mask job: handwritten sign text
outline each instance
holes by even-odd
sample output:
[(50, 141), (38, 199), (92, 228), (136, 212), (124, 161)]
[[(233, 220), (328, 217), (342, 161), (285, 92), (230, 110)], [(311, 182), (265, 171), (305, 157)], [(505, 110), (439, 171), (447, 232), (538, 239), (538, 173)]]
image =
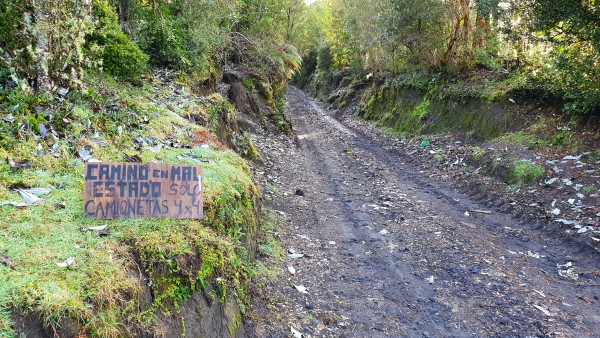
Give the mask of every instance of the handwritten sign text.
[(84, 215), (92, 217), (107, 219), (136, 218), (147, 218), (152, 217), (186, 219), (201, 219), (203, 215), (203, 167), (193, 165), (126, 163), (86, 163), (85, 174), (84, 199)]

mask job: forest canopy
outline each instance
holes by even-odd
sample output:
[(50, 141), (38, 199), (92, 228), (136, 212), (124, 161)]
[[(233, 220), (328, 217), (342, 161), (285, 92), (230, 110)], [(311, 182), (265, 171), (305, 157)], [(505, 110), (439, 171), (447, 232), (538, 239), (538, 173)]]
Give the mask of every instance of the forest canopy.
[(78, 86), (85, 71), (101, 71), (123, 79), (136, 79), (150, 67), (164, 67), (180, 70), (199, 80), (205, 80), (230, 61), (259, 69), (275, 81), (288, 80), (301, 63), (297, 50), (305, 62), (299, 81), (318, 70), (317, 75), (343, 71), (355, 74), (463, 74), (482, 70), (494, 80), (502, 78), (511, 80), (509, 87), (529, 90), (541, 97), (562, 101), (566, 111), (580, 113), (598, 112), (600, 105), (600, 4), (595, 0), (340, 0), (162, 0), (6, 0), (0, 6), (0, 81), (41, 93), (55, 91), (61, 86)]
[(513, 80), (513, 87), (527, 88), (542, 96), (562, 100), (566, 111), (582, 113), (598, 111), (600, 104), (600, 5), (596, 0), (370, 0), (363, 1), (345, 0), (320, 0), (311, 5), (304, 17), (304, 25), (292, 34), (291, 43), (297, 46), (304, 56), (306, 65), (319, 63), (321, 72), (339, 71), (391, 74), (424, 73), (440, 73), (463, 74), (479, 70), (489, 72), (494, 79), (503, 75)]
[(0, 82), (11, 81), (12, 87), (29, 88), (39, 93), (49, 93), (63, 86), (78, 86), (85, 71), (101, 71), (122, 79), (136, 79), (150, 67), (161, 67), (179, 70), (202, 79), (209, 78), (214, 71), (231, 60), (261, 69), (275, 80), (289, 77), (301, 62), (294, 48), (285, 43), (286, 11), (295, 2), (284, 0), (272, 1), (260, 0), (65, 0), (7, 0), (0, 3), (0, 69)]

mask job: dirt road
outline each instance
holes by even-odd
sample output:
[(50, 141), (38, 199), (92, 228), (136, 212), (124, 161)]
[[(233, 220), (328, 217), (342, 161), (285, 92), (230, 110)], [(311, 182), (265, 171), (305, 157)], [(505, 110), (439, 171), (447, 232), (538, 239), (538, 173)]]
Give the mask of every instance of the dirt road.
[[(600, 261), (595, 251), (563, 239), (550, 236), (544, 228), (530, 226), (517, 218), (477, 204), (451, 184), (430, 181), (397, 152), (385, 149), (379, 140), (364, 132), (352, 129), (334, 119), (329, 112), (296, 88), (290, 88), (288, 96), (288, 115), (296, 134), (296, 140), (281, 136), (256, 136), (255, 140), (263, 155), (264, 165), (255, 169), (273, 209), (284, 215), (280, 235), (283, 249), (306, 254), (300, 258), (285, 257), (277, 266), (278, 276), (257, 281), (246, 326), (251, 337), (291, 337), (290, 326), (309, 337), (600, 337)], [(305, 286), (307, 294), (300, 292), (295, 286)], [(287, 267), (292, 265), (296, 272), (292, 276)]]

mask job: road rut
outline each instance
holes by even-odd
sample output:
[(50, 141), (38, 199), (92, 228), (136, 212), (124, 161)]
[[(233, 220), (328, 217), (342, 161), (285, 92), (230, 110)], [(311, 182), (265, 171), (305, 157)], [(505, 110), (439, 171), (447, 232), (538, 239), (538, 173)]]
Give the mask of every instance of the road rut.
[[(290, 326), (309, 337), (600, 337), (600, 289), (598, 256), (594, 251), (551, 236), (541, 228), (527, 225), (510, 215), (486, 208), (459, 192), (457, 187), (428, 180), (427, 175), (414, 169), (405, 157), (384, 148), (380, 141), (335, 119), (334, 114), (293, 86), (288, 92), (287, 115), (293, 126), (296, 137), (255, 135), (254, 139), (263, 157), (263, 163), (254, 169), (272, 208), (285, 216), (280, 233), (283, 249), (308, 255), (297, 259), (287, 257), (276, 263), (277, 276), (257, 280), (246, 325), (250, 337), (290, 337)], [(308, 293), (302, 293), (295, 289), (299, 285), (306, 286)], [(293, 275), (289, 273), (287, 266), (293, 266), (297, 272)]]

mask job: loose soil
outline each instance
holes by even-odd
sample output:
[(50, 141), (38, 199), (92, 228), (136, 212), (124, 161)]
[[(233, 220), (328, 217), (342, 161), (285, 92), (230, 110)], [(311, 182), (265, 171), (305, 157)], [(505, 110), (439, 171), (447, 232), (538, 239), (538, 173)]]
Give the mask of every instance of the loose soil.
[[(294, 127), (295, 137), (271, 134), (253, 136), (263, 159), (253, 167), (270, 207), (283, 216), (279, 233), (281, 245), (291, 253), (303, 253), (302, 258), (269, 259), (277, 273), (275, 277), (262, 276), (256, 279), (245, 325), (248, 337), (292, 337), (291, 327), (309, 337), (600, 337), (600, 261), (592, 242), (580, 241), (555, 222), (550, 224), (530, 207), (521, 207), (522, 202), (508, 199), (494, 184), (475, 179), (457, 170), (442, 170), (426, 155), (429, 150), (397, 142), (350, 116), (336, 119), (334, 112), (324, 109), (297, 88), (289, 88), (287, 116)], [(305, 286), (308, 293), (302, 293), (294, 286)], [(288, 265), (296, 269), (294, 276), (289, 272)]]

